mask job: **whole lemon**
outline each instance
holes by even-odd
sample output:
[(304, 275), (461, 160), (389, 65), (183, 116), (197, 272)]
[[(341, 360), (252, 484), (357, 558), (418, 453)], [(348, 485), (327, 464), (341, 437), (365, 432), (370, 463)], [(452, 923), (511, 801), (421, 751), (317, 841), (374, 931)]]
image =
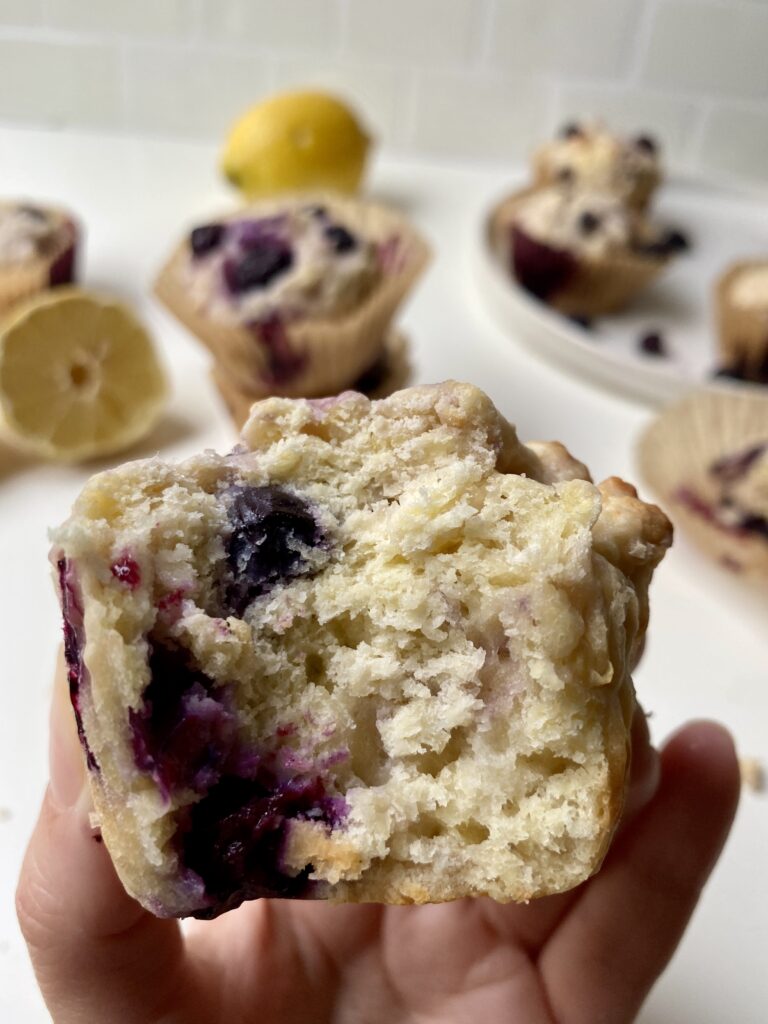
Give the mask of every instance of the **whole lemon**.
[(235, 123), (226, 142), (222, 156), (222, 169), (226, 177), (249, 198), (303, 189), (328, 188), (354, 193), (360, 185), (371, 140), (349, 107), (337, 98), (318, 91), (296, 91), (276, 95), (252, 107)]

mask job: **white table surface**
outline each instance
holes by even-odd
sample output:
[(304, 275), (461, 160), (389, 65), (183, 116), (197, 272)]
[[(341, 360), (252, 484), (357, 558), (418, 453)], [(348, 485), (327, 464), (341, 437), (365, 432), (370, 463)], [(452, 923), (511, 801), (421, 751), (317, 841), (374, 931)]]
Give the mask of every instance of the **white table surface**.
[[(164, 425), (131, 457), (161, 449), (165, 456), (182, 457), (206, 447), (227, 450), (235, 433), (206, 374), (208, 355), (147, 293), (153, 273), (185, 225), (229, 205), (233, 198), (217, 180), (215, 148), (209, 145), (13, 129), (0, 130), (2, 194), (63, 203), (77, 212), (88, 229), (83, 282), (129, 298), (155, 333), (172, 377), (175, 393)], [(436, 258), (401, 319), (413, 341), (417, 381), (453, 378), (471, 380), (487, 391), (524, 438), (561, 439), (600, 477), (613, 473), (634, 477), (632, 442), (650, 414), (646, 408), (572, 378), (505, 337), (481, 303), (468, 265), (480, 214), (505, 186), (504, 170), (380, 158), (375, 164), (371, 189), (376, 197), (400, 204), (433, 242)], [(93, 467), (68, 468), (44, 465), (0, 451), (0, 638), (2, 642), (0, 746), (0, 1020), (35, 1024), (49, 1019), (37, 992), (15, 919), (12, 899), (18, 867), (46, 780), (47, 711), (55, 650), (60, 635), (59, 612), (48, 574), (46, 529), (62, 520)], [(768, 761), (768, 632), (763, 609), (680, 537), (653, 584), (651, 630), (645, 658), (635, 677), (640, 698), (652, 715), (653, 735), (659, 740), (688, 718), (715, 716), (733, 729), (741, 752)], [(732, 836), (675, 960), (653, 992), (639, 1020), (645, 1024), (764, 1024), (768, 1017), (768, 890), (765, 883), (768, 849), (768, 797), (745, 793)]]

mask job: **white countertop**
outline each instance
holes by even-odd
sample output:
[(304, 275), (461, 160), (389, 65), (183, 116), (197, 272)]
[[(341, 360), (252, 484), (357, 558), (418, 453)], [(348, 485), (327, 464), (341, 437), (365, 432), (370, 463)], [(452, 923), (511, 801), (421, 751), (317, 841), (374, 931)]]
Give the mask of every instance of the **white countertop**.
[[(82, 282), (131, 299), (155, 334), (174, 382), (174, 398), (163, 426), (130, 457), (161, 449), (165, 456), (180, 457), (208, 447), (227, 450), (235, 434), (207, 374), (208, 354), (158, 306), (146, 291), (153, 274), (184, 226), (233, 202), (217, 179), (215, 150), (210, 145), (6, 129), (0, 131), (2, 194), (65, 204), (77, 213), (88, 230)], [(399, 204), (432, 241), (436, 258), (401, 320), (412, 340), (417, 382), (467, 378), (486, 390), (524, 438), (560, 439), (600, 477), (614, 473), (634, 479), (632, 444), (649, 410), (565, 375), (506, 338), (481, 304), (468, 266), (480, 215), (510, 177), (498, 169), (381, 159), (375, 165), (371, 190), (377, 198)], [(59, 613), (48, 571), (46, 529), (64, 518), (76, 494), (95, 467), (67, 468), (36, 463), (0, 450), (0, 634), (2, 649), (0, 748), (0, 1018), (14, 1024), (47, 1020), (16, 924), (12, 898), (18, 867), (46, 780), (47, 713), (54, 656), (60, 632)], [(635, 682), (657, 740), (691, 717), (712, 716), (733, 730), (741, 752), (768, 762), (768, 631), (763, 613), (737, 585), (679, 538), (653, 584), (650, 638)], [(765, 1024), (768, 1014), (768, 890), (764, 882), (768, 847), (768, 797), (745, 792), (732, 837), (675, 960), (653, 992), (640, 1018), (641, 1023)]]

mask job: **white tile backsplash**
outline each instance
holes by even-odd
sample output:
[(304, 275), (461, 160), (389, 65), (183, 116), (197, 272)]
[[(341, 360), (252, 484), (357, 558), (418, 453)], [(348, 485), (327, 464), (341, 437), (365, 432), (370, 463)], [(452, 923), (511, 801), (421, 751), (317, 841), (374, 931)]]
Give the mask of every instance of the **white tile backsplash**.
[(349, 97), (381, 144), (410, 152), (493, 160), (518, 158), (565, 119), (593, 114), (625, 130), (646, 129), (660, 136), (670, 162), (766, 179), (768, 172), (768, 0), (0, 0), (0, 119), (50, 125), (73, 125), (169, 135), (220, 138), (240, 111), (272, 90), (306, 86), (328, 89)]
[(348, 0), (347, 15), (346, 52), (357, 55), (408, 62), (417, 67), (458, 64), (468, 61), (480, 45), (481, 34), (479, 14), (485, 10), (483, 0)]
[(338, 50), (341, 42), (342, 12), (342, 0), (201, 0), (204, 39), (223, 40), (235, 45), (255, 47), (261, 50), (303, 50), (326, 53)]
[(768, 97), (768, 9), (754, 4), (696, 2), (672, 0), (660, 4), (656, 12), (642, 73), (643, 80), (658, 87), (716, 96)]
[(417, 85), (413, 134), (409, 141), (413, 147), (432, 154), (457, 158), (474, 158), (481, 153), (486, 158), (515, 160), (524, 156), (540, 136), (542, 122), (546, 115), (547, 95), (540, 81), (475, 73), (428, 73), (421, 76)]
[(113, 33), (134, 36), (183, 38), (191, 33), (195, 24), (198, 10), (198, 0), (43, 0), (43, 17), (46, 24), (54, 28), (90, 33), (96, 32)]
[(548, 72), (563, 76), (584, 75), (595, 78), (619, 78), (624, 73), (633, 53), (633, 37), (642, 5), (635, 0), (500, 0), (497, 9), (491, 49), (492, 62), (510, 72), (523, 70)]

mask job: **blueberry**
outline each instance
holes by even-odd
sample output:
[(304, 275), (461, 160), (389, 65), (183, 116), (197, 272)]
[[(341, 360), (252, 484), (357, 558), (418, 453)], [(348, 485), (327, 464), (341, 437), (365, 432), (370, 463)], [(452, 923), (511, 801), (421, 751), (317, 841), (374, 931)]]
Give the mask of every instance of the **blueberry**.
[(313, 547), (322, 543), (322, 534), (308, 503), (302, 498), (277, 485), (258, 486), (238, 485), (230, 488), (226, 496), (227, 508), (231, 531), (226, 543), (230, 577), (226, 590), (226, 604), (237, 615), (241, 615), (252, 601), (272, 588), (275, 584), (304, 574), (310, 571), (300, 551), (301, 546)]
[(601, 221), (599, 216), (590, 211), (584, 211), (579, 217), (578, 222), (578, 226), (580, 233), (587, 236), (592, 234), (600, 227)]
[(642, 335), (639, 340), (639, 347), (641, 351), (648, 355), (663, 357), (667, 356), (666, 345), (663, 336), (659, 331), (652, 331)]
[(575, 179), (575, 171), (569, 167), (561, 167), (556, 173), (555, 177), (556, 181), (562, 185), (569, 185), (573, 183)]
[(223, 239), (225, 232), (225, 228), (223, 224), (215, 223), (196, 227), (190, 234), (190, 246), (194, 256), (201, 256), (217, 248)]
[(322, 821), (333, 827), (338, 822), (340, 801), (327, 796), (321, 778), (294, 779), (280, 784), (269, 772), (262, 770), (258, 779), (224, 778), (180, 820), (175, 841), (183, 866), (195, 873), (204, 881), (206, 896), (215, 903), (212, 908), (196, 912), (194, 917), (211, 918), (236, 907), (246, 900), (264, 897), (301, 897), (310, 893), (309, 867), (294, 877), (283, 870), (283, 851), (292, 819)]
[(269, 285), (274, 278), (287, 271), (293, 265), (293, 255), (289, 246), (282, 241), (272, 238), (265, 238), (259, 246), (248, 250), (240, 260), (230, 260), (225, 263), (224, 272), (226, 283), (232, 293), (239, 293), (255, 288), (263, 288)]
[(634, 143), (635, 147), (651, 155), (655, 155), (657, 151), (658, 147), (655, 139), (648, 135), (644, 134), (635, 138)]
[(688, 239), (681, 231), (671, 230), (650, 242), (640, 244), (635, 246), (636, 250), (639, 254), (653, 258), (665, 258), (688, 249), (689, 245)]
[(740, 529), (750, 533), (755, 533), (768, 539), (768, 519), (758, 514), (747, 514), (740, 519), (739, 526)]
[(678, 230), (670, 230), (664, 240), (664, 246), (669, 254), (686, 251), (690, 248), (690, 244), (686, 235)]
[(150, 637), (150, 681), (143, 693), (141, 708), (128, 712), (134, 758), (138, 770), (151, 775), (165, 797), (182, 788), (204, 793), (237, 761), (238, 751), (237, 719), (225, 687), (219, 687), (194, 665), (189, 652), (161, 643)]
[(578, 138), (583, 136), (583, 131), (577, 122), (568, 122), (559, 130), (559, 138), (566, 139)]
[(354, 250), (357, 246), (357, 238), (341, 225), (330, 225), (325, 228), (324, 233), (331, 246), (336, 253), (343, 253)]

